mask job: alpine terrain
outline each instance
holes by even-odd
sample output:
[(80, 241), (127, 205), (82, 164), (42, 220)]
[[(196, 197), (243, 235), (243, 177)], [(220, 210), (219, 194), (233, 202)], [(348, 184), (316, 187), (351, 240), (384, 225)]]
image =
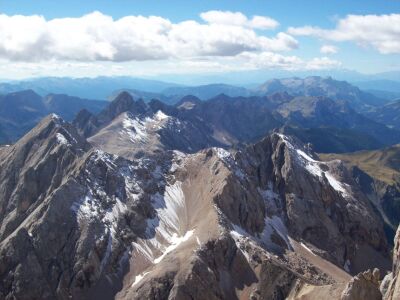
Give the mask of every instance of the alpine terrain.
[[(223, 96), (204, 102), (193, 96), (185, 97), (175, 105), (168, 105), (156, 100), (148, 102), (133, 99), (129, 93), (123, 91), (99, 113), (81, 110), (71, 124), (56, 114), (47, 115), (34, 128), (13, 144), (0, 147), (0, 299), (394, 299), (400, 296), (398, 251), (400, 234), (396, 235), (393, 254), (390, 250), (394, 236), (388, 235), (388, 227), (394, 232), (398, 220), (388, 213), (387, 204), (397, 207), (390, 197), (393, 182), (383, 181), (377, 190), (378, 180), (363, 166), (361, 158), (343, 161), (325, 154), (320, 158), (311, 145), (276, 128), (291, 126), (298, 122), (308, 122), (310, 127), (318, 121), (331, 126), (337, 119), (348, 120), (356, 130), (364, 122), (377, 126), (346, 106), (340, 106), (343, 113), (321, 120), (320, 110), (341, 105), (324, 98), (298, 98), (283, 94), (252, 99)], [(384, 160), (396, 168), (392, 149)], [(299, 107), (300, 103), (310, 103), (310, 111)], [(375, 134), (370, 126), (369, 134)]]

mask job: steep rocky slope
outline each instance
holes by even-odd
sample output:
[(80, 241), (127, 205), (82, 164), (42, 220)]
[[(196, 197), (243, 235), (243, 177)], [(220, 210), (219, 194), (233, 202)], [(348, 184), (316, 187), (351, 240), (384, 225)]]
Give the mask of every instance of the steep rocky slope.
[[(11, 299), (83, 299), (249, 299), (299, 299), (303, 293), (313, 293), (336, 298), (360, 280), (350, 276), (377, 266), (383, 271), (390, 267), (388, 246), (383, 233), (382, 224), (358, 185), (339, 161), (320, 162), (317, 156), (299, 142), (283, 135), (274, 134), (233, 154), (217, 147), (187, 154), (174, 150), (150, 151), (135, 159), (122, 158), (112, 138), (94, 147), (81, 137), (73, 126), (54, 115), (48, 117), (13, 146), (0, 149), (0, 298)], [(101, 121), (120, 111), (122, 107), (115, 107), (96, 120)], [(152, 120), (166, 121), (157, 111)], [(128, 114), (120, 113), (114, 118), (115, 122)]]
[(316, 151), (322, 153), (344, 153), (363, 150), (375, 150), (384, 147), (384, 143), (379, 141), (367, 133), (363, 133), (356, 130), (345, 128), (327, 127), (307, 128), (287, 125), (280, 128), (280, 132), (286, 135), (295, 136), (305, 143), (311, 143)]
[(400, 175), (399, 171), (400, 165), (400, 145), (394, 146), (372, 151), (361, 151), (352, 153), (338, 154), (333, 154), (321, 155), (322, 158), (330, 160), (333, 159), (340, 159), (346, 164), (355, 179), (358, 181), (364, 192), (369, 198), (381, 215), (386, 224), (386, 230), (389, 240), (393, 240), (394, 234), (400, 221)]
[(399, 262), (400, 256), (400, 226), (399, 226), (394, 240), (393, 259), (393, 263), (392, 272), (386, 275), (381, 284), (380, 288), (383, 295), (383, 300), (394, 300), (400, 298), (400, 260)]
[(400, 142), (400, 132), (389, 128), (382, 124), (374, 122), (353, 110), (347, 102), (337, 101), (324, 97), (298, 97), (279, 106), (277, 110), (281, 115), (287, 125), (303, 128), (327, 128), (340, 129), (356, 133), (360, 136), (369, 136), (371, 140), (377, 141), (383, 145), (391, 145)]
[(366, 116), (370, 118), (371, 119), (386, 125), (392, 128), (399, 129), (400, 129), (400, 100), (396, 100), (386, 104), (386, 105), (375, 108), (367, 113)]

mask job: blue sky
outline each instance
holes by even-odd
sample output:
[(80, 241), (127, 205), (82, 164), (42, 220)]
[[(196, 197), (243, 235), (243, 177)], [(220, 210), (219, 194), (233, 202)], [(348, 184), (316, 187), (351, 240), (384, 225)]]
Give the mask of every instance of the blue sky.
[(175, 21), (198, 18), (199, 13), (210, 10), (221, 10), (240, 11), (248, 15), (267, 15), (280, 20), (282, 24), (293, 26), (301, 26), (312, 21), (317, 25), (329, 25), (336, 16), (344, 16), (348, 14), (386, 14), (400, 12), (400, 1), (392, 0), (367, 0), (363, 1), (359, 0), (350, 1), (346, 0), (330, 1), (311, 0), (295, 1), (291, 0), (269, 1), (256, 1), (252, 0), (246, 1), (229, 0), (207, 1), (166, 1), (102, 0), (90, 0), (86, 1), (78, 0), (63, 1), (41, 0), (1, 0), (0, 5), (0, 12), (8, 14), (22, 14), (26, 15), (35, 14), (43, 15), (47, 18), (72, 17), (78, 17), (96, 10), (111, 15), (116, 18), (120, 18), (129, 14), (136, 15), (160, 15)]
[[(325, 69), (347, 69), (367, 73), (375, 73), (400, 70), (400, 1), (313, 1), (155, 1), (92, 0), (88, 1), (0, 0), (0, 37), (4, 42), (0, 50), (0, 77), (20, 78), (34, 76), (58, 75), (73, 76), (98, 76), (107, 71), (114, 75), (154, 76), (169, 73), (202, 73), (242, 71), (260, 69), (316, 70)], [(123, 25), (115, 21), (128, 16), (136, 17), (132, 23)], [(261, 25), (254, 22), (254, 16), (263, 17)], [(156, 16), (161, 18), (149, 20), (148, 16)], [(119, 33), (128, 35), (118, 39)], [(31, 18), (36, 15), (43, 17), (40, 19)], [(15, 18), (20, 14), (27, 18)], [(93, 29), (97, 22), (102, 25)], [(217, 13), (200, 15), (212, 11)], [(127, 40), (130, 35), (135, 41)], [(146, 20), (136, 18), (142, 15)], [(225, 12), (241, 14), (229, 15)], [(91, 18), (81, 18), (89, 14)], [(48, 22), (57, 19), (61, 22)], [(112, 22), (106, 19), (112, 17)]]

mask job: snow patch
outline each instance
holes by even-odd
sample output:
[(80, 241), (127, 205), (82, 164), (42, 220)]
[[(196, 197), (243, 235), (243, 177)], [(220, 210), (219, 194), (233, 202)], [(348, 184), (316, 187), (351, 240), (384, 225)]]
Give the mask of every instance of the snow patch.
[[(323, 171), (320, 166), (321, 162), (314, 159), (309, 155), (300, 149), (296, 149), (295, 153), (296, 153), (298, 159), (309, 173), (317, 177), (322, 181), (323, 175), (324, 175), (333, 189), (340, 193), (343, 197), (350, 197), (347, 191), (344, 187), (345, 184), (338, 181), (331, 173), (327, 171)], [(278, 134), (288, 147), (290, 151), (294, 151), (294, 146), (290, 143), (287, 137), (281, 134)]]
[(301, 242), (300, 241), (300, 245), (304, 248), (310, 253), (315, 256), (317, 255), (315, 254), (314, 253), (308, 246)]
[(169, 118), (169, 116), (165, 114), (160, 110), (159, 109), (155, 115), (155, 119), (160, 120), (164, 120)]
[(151, 199), (153, 206), (157, 213), (156, 217), (147, 221), (146, 236), (149, 238), (139, 239), (133, 243), (134, 248), (137, 253), (141, 255), (149, 261), (154, 264), (161, 262), (164, 257), (178, 247), (182, 243), (188, 240), (193, 234), (194, 230), (186, 230), (186, 224), (185, 220), (186, 216), (185, 197), (182, 188), (182, 183), (177, 180), (174, 184), (166, 186), (163, 196), (158, 193), (152, 196)]
[(226, 150), (222, 148), (214, 148), (214, 149), (216, 152), (218, 157), (223, 160), (227, 160), (226, 159), (231, 157), (231, 153)]
[(69, 145), (68, 141), (63, 134), (59, 133), (57, 133), (56, 136), (58, 143), (64, 145)]
[(176, 172), (177, 169), (181, 168), (184, 164), (184, 160), (186, 157), (187, 156), (183, 153), (177, 150), (174, 150), (173, 153), (173, 157), (171, 166), (169, 172), (172, 173)]
[(128, 113), (122, 123), (123, 129), (125, 133), (129, 138), (133, 142), (145, 142), (149, 139), (152, 134), (158, 134), (154, 132), (164, 127), (167, 124), (170, 117), (159, 110), (151, 117), (140, 118), (138, 117), (131, 117)]
[(136, 118), (135, 119), (127, 118), (123, 120), (123, 127), (132, 142), (140, 141), (144, 141), (147, 139), (147, 135), (145, 122), (142, 121)]
[(133, 287), (139, 283), (149, 272), (145, 272), (140, 274), (136, 276), (135, 275), (135, 279), (131, 286), (132, 287)]
[(272, 216), (271, 218), (267, 216), (265, 219), (265, 224), (264, 229), (261, 233), (256, 236), (251, 235), (244, 229), (238, 225), (232, 224), (233, 229), (231, 232), (231, 236), (234, 238), (241, 238), (245, 237), (252, 241), (260, 244), (264, 244), (266, 246), (274, 244), (271, 239), (271, 235), (275, 232), (279, 235), (286, 244), (289, 250), (293, 250), (288, 234), (286, 227), (278, 216)]
[(325, 172), (325, 175), (328, 181), (333, 188), (337, 191), (341, 193), (343, 194), (341, 195), (348, 195), (346, 190), (344, 188), (342, 183), (341, 183), (328, 172)]
[(194, 230), (189, 230), (191, 231), (187, 231), (184, 236), (180, 237), (178, 237), (176, 233), (174, 233), (170, 241), (171, 242), (170, 246), (167, 247), (162, 255), (155, 259), (154, 258), (154, 263), (157, 264), (169, 253), (175, 249), (183, 242), (187, 241), (193, 234)]
[(58, 115), (54, 113), (51, 113), (50, 116), (51, 119), (56, 120), (61, 120), (61, 117)]

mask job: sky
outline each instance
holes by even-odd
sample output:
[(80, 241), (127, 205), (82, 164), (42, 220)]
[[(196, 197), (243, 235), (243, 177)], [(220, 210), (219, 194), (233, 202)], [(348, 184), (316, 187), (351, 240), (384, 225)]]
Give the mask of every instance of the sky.
[(88, 0), (84, 1), (14, 0), (0, 0), (0, 79), (17, 79), (42, 76), (59, 76), (86, 77), (123, 75), (149, 77), (178, 74), (202, 74), (240, 72), (263, 70), (281, 70), (314, 72), (332, 70), (350, 70), (370, 74), (400, 70), (400, 0), (358, 0), (316, 1), (312, 0), (248, 1), (221, 0), (217, 1), (168, 1)]

